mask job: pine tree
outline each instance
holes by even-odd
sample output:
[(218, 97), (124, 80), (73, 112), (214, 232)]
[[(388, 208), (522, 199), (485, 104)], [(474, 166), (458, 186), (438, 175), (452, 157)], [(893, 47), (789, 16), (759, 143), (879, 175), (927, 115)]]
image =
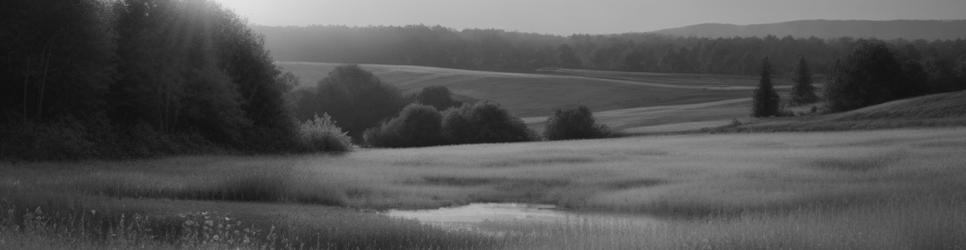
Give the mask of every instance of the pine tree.
[(754, 99), (753, 111), (752, 115), (755, 117), (769, 117), (779, 115), (779, 104), (780, 98), (774, 89), (771, 79), (771, 73), (772, 69), (768, 58), (764, 58), (762, 64), (761, 75), (761, 79), (758, 87), (755, 91), (753, 99)]
[(819, 99), (815, 93), (815, 88), (813, 85), (812, 75), (808, 64), (805, 58), (801, 56), (796, 71), (795, 85), (794, 85), (792, 94), (793, 102), (797, 104), (806, 104), (815, 102)]

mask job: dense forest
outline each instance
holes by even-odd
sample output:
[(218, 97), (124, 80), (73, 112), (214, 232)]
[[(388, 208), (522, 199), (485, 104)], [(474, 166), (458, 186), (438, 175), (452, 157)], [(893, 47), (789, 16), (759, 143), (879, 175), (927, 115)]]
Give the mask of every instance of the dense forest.
[[(581, 68), (606, 70), (683, 73), (702, 73), (756, 75), (760, 68), (760, 59), (767, 57), (772, 61), (776, 76), (791, 76), (801, 56), (807, 57), (815, 74), (828, 75), (837, 60), (853, 50), (859, 39), (848, 38), (826, 39), (765, 36), (759, 37), (706, 38), (682, 37), (643, 33), (559, 36), (486, 29), (456, 30), (444, 27), (415, 25), (411, 26), (348, 27), (344, 26), (274, 27), (257, 26), (252, 28), (265, 35), (267, 47), (278, 60), (352, 63), (401, 64), (486, 70), (528, 72), (547, 67)], [(905, 59), (938, 66), (963, 64), (966, 59), (966, 40), (907, 41), (903, 40), (892, 40), (887, 43)]]
[(726, 38), (731, 37), (763, 37), (768, 35), (802, 37), (816, 37), (826, 39), (833, 39), (843, 37), (888, 39), (931, 40), (942, 39), (951, 40), (966, 38), (966, 20), (800, 20), (784, 22), (742, 25), (715, 23), (707, 23), (655, 31), (652, 33), (690, 37)]
[(222, 151), (257, 152), (283, 152), (300, 150), (297, 126), (284, 102), (285, 82), (259, 38), (243, 20), (213, 2), (205, 0), (134, 0), (112, 1), (84, 0), (6, 0), (0, 10), (0, 50), (4, 54), (0, 63), (0, 145), (0, 158), (27, 158), (133, 157), (150, 155)]

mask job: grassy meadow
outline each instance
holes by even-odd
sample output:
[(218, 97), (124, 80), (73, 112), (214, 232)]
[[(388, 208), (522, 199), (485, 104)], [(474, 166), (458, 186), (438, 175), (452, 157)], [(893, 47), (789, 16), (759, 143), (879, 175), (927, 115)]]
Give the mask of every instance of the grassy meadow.
[[(599, 140), (456, 146), (412, 149), (365, 149), (342, 156), (202, 156), (128, 161), (93, 161), (78, 163), (1, 163), (0, 175), (0, 248), (50, 249), (99, 248), (300, 249), (777, 249), (956, 249), (966, 245), (966, 154), (966, 128), (940, 128), (837, 132), (655, 136)], [(606, 223), (583, 221), (520, 226), (514, 233), (496, 236), (464, 231), (446, 230), (414, 221), (383, 216), (379, 212), (388, 209), (438, 208), (477, 202), (513, 202), (555, 205), (573, 213), (601, 213), (662, 218), (661, 225), (642, 225), (617, 221)]]

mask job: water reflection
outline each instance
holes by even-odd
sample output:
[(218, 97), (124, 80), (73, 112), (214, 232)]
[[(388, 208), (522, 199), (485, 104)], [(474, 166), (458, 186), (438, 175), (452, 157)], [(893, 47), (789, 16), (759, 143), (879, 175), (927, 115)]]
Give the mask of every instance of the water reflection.
[(561, 210), (552, 205), (527, 204), (515, 203), (474, 203), (465, 206), (419, 210), (390, 210), (384, 213), (387, 216), (396, 218), (416, 220), (425, 224), (437, 226), (444, 229), (458, 231), (470, 231), (497, 236), (501, 236), (511, 233), (539, 233), (539, 231), (570, 227), (581, 227), (605, 229), (610, 229), (634, 227), (650, 227), (664, 223), (657, 218), (645, 216), (591, 213), (577, 213)]

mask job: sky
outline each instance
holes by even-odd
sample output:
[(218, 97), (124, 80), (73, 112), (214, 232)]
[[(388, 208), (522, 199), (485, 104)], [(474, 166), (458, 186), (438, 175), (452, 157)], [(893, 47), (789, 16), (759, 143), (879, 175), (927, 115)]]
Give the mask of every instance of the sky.
[(755, 24), (808, 19), (890, 20), (903, 19), (966, 19), (966, 0), (598, 0), (216, 0), (254, 24), (276, 26), (331, 25), (363, 26), (378, 25), (405, 25), (414, 24), (437, 25), (459, 29), (470, 28), (492, 28), (516, 31), (566, 35), (573, 34), (600, 34), (649, 31), (703, 23)]

